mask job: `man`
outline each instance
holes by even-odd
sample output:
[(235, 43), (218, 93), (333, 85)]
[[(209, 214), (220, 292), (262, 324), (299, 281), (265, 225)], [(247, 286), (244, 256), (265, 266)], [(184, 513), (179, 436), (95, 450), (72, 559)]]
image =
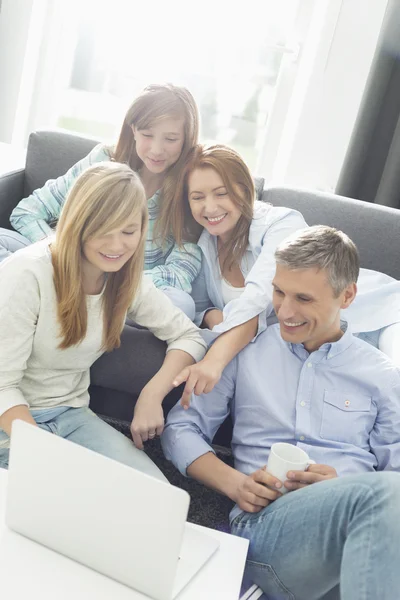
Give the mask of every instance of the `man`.
[[(232, 533), (249, 539), (248, 570), (251, 577), (266, 593), (268, 598), (306, 600), (340, 597), (347, 600), (367, 599), (393, 600), (400, 592), (400, 474), (375, 471), (400, 471), (400, 372), (383, 353), (352, 335), (340, 318), (340, 311), (350, 305), (355, 296), (359, 265), (358, 253), (353, 243), (345, 234), (332, 228), (317, 226), (299, 232), (281, 244), (275, 254), (277, 265), (273, 285), (273, 303), (279, 323), (270, 327), (240, 353), (226, 368), (218, 385), (209, 394), (194, 398), (187, 412), (178, 405), (171, 411), (162, 441), (165, 453), (181, 471), (230, 497), (236, 504), (230, 515)], [(279, 441), (294, 444), (305, 450), (316, 463), (303, 472), (287, 472), (287, 481), (279, 481), (265, 470), (271, 444)], [(210, 445), (213, 436), (230, 411), (234, 424), (232, 446), (236, 468), (231, 468), (216, 457)], [(282, 485), (296, 493), (281, 494)]]

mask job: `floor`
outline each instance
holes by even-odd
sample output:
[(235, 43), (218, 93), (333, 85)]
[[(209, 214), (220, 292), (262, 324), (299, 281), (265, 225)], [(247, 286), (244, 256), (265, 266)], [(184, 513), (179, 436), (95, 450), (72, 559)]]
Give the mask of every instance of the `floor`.
[[(228, 517), (233, 504), (231, 500), (195, 481), (182, 476), (172, 464), (164, 457), (159, 439), (155, 439), (146, 443), (145, 451), (156, 464), (172, 484), (184, 489), (190, 494), (191, 500), (188, 519), (191, 522), (216, 529), (222, 531), (229, 532), (229, 522)], [(223, 448), (219, 452), (217, 448), (218, 456), (229, 463), (231, 457)]]
[[(214, 491), (207, 488), (201, 484), (182, 476), (172, 464), (164, 457), (159, 439), (155, 439), (146, 443), (145, 450), (148, 455), (156, 464), (172, 484), (184, 489), (190, 494), (191, 498), (188, 519), (191, 522), (216, 529), (222, 531), (229, 532), (229, 522), (228, 518), (230, 510), (233, 506), (233, 502), (224, 496)], [(255, 592), (247, 596), (246, 591), (252, 588), (252, 582), (245, 579), (242, 586), (241, 594), (241, 598), (248, 600), (267, 600), (266, 595), (259, 596), (259, 592)], [(217, 456), (229, 464), (232, 464), (232, 458), (229, 451), (224, 448), (216, 447)], [(130, 437), (128, 428), (122, 427), (118, 424), (112, 423), (126, 435)]]

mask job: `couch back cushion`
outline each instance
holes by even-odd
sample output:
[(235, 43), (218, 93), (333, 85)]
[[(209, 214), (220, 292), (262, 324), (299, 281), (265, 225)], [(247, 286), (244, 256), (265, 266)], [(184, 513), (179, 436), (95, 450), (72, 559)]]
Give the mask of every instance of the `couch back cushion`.
[(293, 208), (301, 212), (309, 225), (315, 225), (320, 224), (332, 226), (345, 232), (357, 245), (360, 255), (361, 265), (366, 268), (378, 270), (400, 280), (400, 210), (326, 193), (296, 189), (275, 187), (264, 190), (263, 200), (275, 206), (283, 206)]
[(43, 186), (47, 180), (56, 178), (66, 173), (70, 167), (88, 154), (98, 142), (96, 140), (64, 132), (48, 131), (40, 131), (31, 133), (28, 144), (26, 161), (24, 191), (25, 197), (31, 194), (33, 190)]
[[(65, 174), (69, 168), (89, 153), (93, 148), (99, 142), (93, 139), (65, 132), (47, 131), (32, 132), (29, 138), (27, 152), (24, 189), (24, 197), (30, 195), (32, 191), (43, 186), (50, 179), (54, 179), (61, 175)], [(255, 176), (254, 180), (256, 196), (261, 201), (265, 182), (264, 178)]]

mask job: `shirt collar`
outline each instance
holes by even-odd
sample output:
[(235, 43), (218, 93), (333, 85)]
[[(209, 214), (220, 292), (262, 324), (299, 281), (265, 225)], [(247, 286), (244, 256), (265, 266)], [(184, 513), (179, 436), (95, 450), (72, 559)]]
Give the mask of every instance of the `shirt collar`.
[(147, 201), (148, 208), (151, 209), (158, 209), (159, 207), (159, 202), (161, 190), (157, 190)]
[[(206, 256), (211, 256), (213, 257), (218, 255), (217, 236), (211, 235), (204, 227), (202, 232), (197, 243), (197, 244), (203, 251)], [(250, 242), (248, 243), (245, 255), (247, 253), (252, 251)]]
[[(344, 333), (342, 337), (338, 341), (325, 343), (317, 350), (311, 353), (313, 355), (321, 361), (324, 357), (328, 360), (345, 351), (354, 341), (354, 337), (346, 320), (341, 320), (341, 329)], [(311, 354), (305, 349), (303, 344), (294, 344), (290, 342), (286, 342), (291, 352), (299, 357), (305, 359)]]

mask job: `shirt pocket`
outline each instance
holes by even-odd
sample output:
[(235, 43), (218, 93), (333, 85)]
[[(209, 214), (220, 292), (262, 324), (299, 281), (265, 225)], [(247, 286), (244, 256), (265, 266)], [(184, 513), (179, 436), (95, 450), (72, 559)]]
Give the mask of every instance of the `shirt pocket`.
[(320, 436), (324, 439), (357, 445), (364, 445), (366, 437), (369, 436), (371, 416), (371, 408), (372, 398), (366, 395), (352, 393), (336, 390), (331, 391), (325, 390), (324, 395)]

